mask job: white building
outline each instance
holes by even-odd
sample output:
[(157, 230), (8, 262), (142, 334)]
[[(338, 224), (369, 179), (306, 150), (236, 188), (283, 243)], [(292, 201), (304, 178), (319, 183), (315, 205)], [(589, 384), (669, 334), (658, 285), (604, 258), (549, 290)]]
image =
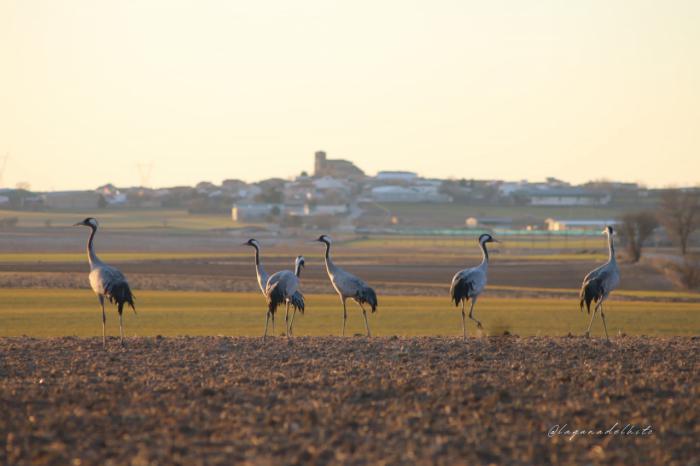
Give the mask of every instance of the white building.
[(468, 217), (465, 221), (465, 226), (469, 228), (482, 228), (505, 227), (512, 227), (513, 223), (513, 219), (509, 217)]
[(390, 185), (388, 186), (378, 186), (371, 189), (371, 197), (376, 202), (432, 202), (434, 203), (449, 202), (453, 201), (450, 196), (440, 193), (437, 186), (411, 186), (407, 187), (401, 186)]
[(285, 204), (297, 206), (309, 203), (326, 204), (335, 205), (348, 200), (351, 194), (351, 185), (345, 180), (327, 176), (319, 178), (299, 178), (296, 180), (285, 183), (283, 192)]
[(232, 208), (232, 220), (236, 222), (245, 221), (263, 220), (273, 213), (280, 213), (284, 211), (284, 206), (280, 204), (262, 203), (258, 203), (256, 204), (234, 204)]
[(531, 185), (527, 181), (523, 180), (524, 181), (512, 182), (505, 182), (501, 183), (498, 187), (499, 194), (502, 196), (509, 196), (513, 194), (527, 189)]
[(530, 191), (528, 195), (531, 205), (540, 206), (587, 206), (606, 205), (610, 202), (611, 198), (609, 194), (578, 189), (541, 189), (543, 190)]
[(558, 220), (551, 218), (549, 218), (544, 221), (547, 226), (547, 230), (552, 231), (583, 230), (600, 231), (602, 232), (607, 225), (616, 225), (619, 221), (612, 219), (596, 219), (574, 220)]
[(322, 177), (314, 179), (312, 182), (314, 187), (319, 190), (332, 190), (343, 191), (350, 192), (350, 187), (347, 181), (327, 176)]
[(418, 175), (416, 173), (407, 171), (379, 171), (375, 177), (376, 180), (386, 182), (394, 182), (398, 181), (408, 183), (413, 183), (418, 179)]
[(124, 193), (119, 192), (114, 195), (108, 198), (106, 198), (107, 203), (110, 205), (118, 206), (119, 205), (124, 205), (126, 204), (128, 199), (126, 194)]
[(333, 215), (344, 214), (348, 213), (348, 209), (347, 205), (316, 205), (312, 206), (308, 204), (305, 204), (302, 209), (288, 209), (288, 214), (291, 216), (303, 216), (308, 217)]

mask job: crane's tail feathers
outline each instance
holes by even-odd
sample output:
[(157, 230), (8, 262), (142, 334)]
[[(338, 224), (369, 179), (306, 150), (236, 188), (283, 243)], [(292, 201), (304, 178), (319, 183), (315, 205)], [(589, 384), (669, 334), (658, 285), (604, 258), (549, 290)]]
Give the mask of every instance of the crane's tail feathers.
[(123, 281), (124, 282), (118, 282), (111, 285), (106, 289), (106, 295), (112, 304), (116, 303), (121, 314), (124, 304), (128, 304), (136, 314), (136, 311), (134, 301), (135, 297), (131, 291), (127, 282)]
[(373, 313), (376, 312), (378, 305), (378, 300), (375, 292), (372, 288), (368, 287), (363, 287), (357, 294), (357, 301), (361, 304), (368, 304), (371, 308)]
[(469, 293), (471, 290), (471, 282), (468, 281), (460, 277), (453, 281), (450, 291), (451, 300), (453, 301), (457, 308), (463, 300), (469, 300)]
[(305, 305), (304, 296), (298, 291), (294, 293), (290, 299), (290, 304), (297, 310), (303, 314), (305, 309)]
[(589, 315), (590, 313), (591, 302), (596, 303), (604, 296), (604, 291), (599, 281), (594, 279), (586, 282), (583, 285), (580, 294), (580, 307), (582, 312), (585, 303)]
[(273, 313), (276, 311), (277, 307), (285, 303), (285, 299), (283, 291), (279, 285), (279, 282), (272, 284), (267, 293), (268, 310)]

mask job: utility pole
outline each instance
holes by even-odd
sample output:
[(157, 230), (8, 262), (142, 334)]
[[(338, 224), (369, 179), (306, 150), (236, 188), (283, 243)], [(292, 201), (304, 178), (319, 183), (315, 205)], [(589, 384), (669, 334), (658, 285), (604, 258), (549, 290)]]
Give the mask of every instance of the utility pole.
[(141, 188), (150, 188), (150, 184), (152, 171), (153, 167), (153, 162), (149, 162), (147, 163), (141, 163), (137, 164), (139, 172), (141, 183)]

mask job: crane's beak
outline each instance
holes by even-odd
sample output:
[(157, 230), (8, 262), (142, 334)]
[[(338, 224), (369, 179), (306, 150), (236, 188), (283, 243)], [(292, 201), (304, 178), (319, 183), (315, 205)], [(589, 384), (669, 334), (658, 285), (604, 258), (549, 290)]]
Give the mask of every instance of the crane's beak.
[(492, 242), (496, 243), (500, 243), (500, 241), (496, 239), (492, 239)]
[(83, 222), (79, 222), (72, 225), (73, 226), (83, 226), (84, 224)]

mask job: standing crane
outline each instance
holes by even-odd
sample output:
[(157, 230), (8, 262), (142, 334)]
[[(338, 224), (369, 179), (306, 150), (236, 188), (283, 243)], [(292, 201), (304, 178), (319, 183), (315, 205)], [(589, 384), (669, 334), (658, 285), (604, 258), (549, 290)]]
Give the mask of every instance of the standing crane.
[[(252, 238), (242, 244), (251, 247), (255, 249), (255, 262), (257, 282), (262, 293), (266, 300), (268, 299), (267, 289), (269, 278), (262, 265), (260, 259), (260, 244), (256, 239)], [(303, 296), (297, 291), (292, 297), (290, 302), (294, 308), (294, 312), (295, 314), (298, 308), (303, 314), (304, 308), (304, 303)], [(275, 333), (275, 311), (270, 311), (268, 307), (265, 326), (264, 339), (267, 335), (268, 327), (270, 317), (272, 321), (272, 332)], [(300, 271), (300, 266), (295, 266), (295, 273), (298, 278)], [(291, 333), (291, 323), (289, 331)], [(293, 321), (294, 314), (291, 320)]]
[(586, 332), (586, 337), (590, 337), (590, 330), (596, 313), (599, 308), (605, 331), (606, 337), (609, 341), (609, 338), (603, 308), (603, 304), (610, 294), (618, 285), (620, 281), (620, 275), (619, 268), (616, 261), (613, 237), (615, 232), (611, 226), (607, 226), (602, 233), (607, 235), (609, 254), (609, 258), (607, 262), (587, 274), (584, 279), (580, 292), (580, 308), (582, 312), (585, 303), (589, 315), (591, 302), (596, 303), (588, 328)]
[[(303, 316), (305, 309), (305, 303), (304, 298), (300, 291), (296, 291), (292, 296), (291, 301), (293, 308), (293, 313), (289, 325), (289, 332), (291, 337), (293, 334), (293, 326), (294, 318), (298, 309)], [(294, 273), (297, 278), (297, 280), (300, 279), (301, 269), (305, 267), (305, 262), (303, 256), (298, 256), (295, 262), (295, 268)], [(301, 257), (301, 262), (298, 261)]]
[(477, 239), (482, 252), (482, 261), (478, 266), (471, 268), (462, 270), (456, 273), (452, 280), (450, 291), (450, 296), (456, 307), (461, 303), (462, 311), (463, 336), (466, 341), (467, 335), (465, 315), (465, 302), (471, 299), (471, 304), (469, 314), (469, 318), (475, 321), (479, 329), (483, 328), (481, 323), (473, 317), (473, 313), (474, 307), (479, 296), (483, 291), (487, 283), (487, 279), (489, 256), (486, 244), (490, 242), (498, 242), (489, 234), (483, 234)]
[(330, 257), (331, 238), (326, 235), (321, 235), (316, 241), (324, 243), (326, 247), (325, 252), (325, 262), (327, 273), (334, 288), (339, 296), (343, 306), (343, 315), (342, 336), (345, 336), (345, 331), (347, 316), (346, 301), (349, 297), (361, 307), (366, 328), (367, 336), (371, 337), (370, 329), (364, 304), (368, 304), (374, 314), (378, 305), (377, 297), (375, 291), (359, 278), (335, 265)]
[(103, 345), (106, 349), (106, 319), (104, 302), (106, 297), (112, 304), (116, 303), (119, 315), (120, 331), (120, 342), (124, 347), (123, 322), (122, 314), (124, 305), (128, 304), (135, 313), (134, 297), (125, 276), (117, 269), (101, 261), (97, 256), (94, 249), (93, 241), (98, 228), (98, 223), (95, 218), (89, 217), (84, 220), (75, 224), (74, 226), (86, 226), (90, 228), (91, 232), (87, 244), (87, 249), (88, 261), (90, 266), (89, 281), (92, 289), (98, 297), (99, 302), (102, 309), (103, 337)]
[[(270, 276), (267, 283), (265, 293), (268, 305), (268, 313), (274, 314), (278, 306), (284, 303), (286, 307), (285, 312), (285, 319), (286, 337), (291, 336), (294, 317), (297, 309), (302, 313), (304, 312), (304, 299), (302, 294), (298, 291), (300, 272), (305, 263), (303, 256), (298, 256), (295, 260), (295, 267), (294, 272), (287, 270), (277, 272)], [(289, 321), (289, 311), (290, 303), (294, 309), (291, 324)]]

